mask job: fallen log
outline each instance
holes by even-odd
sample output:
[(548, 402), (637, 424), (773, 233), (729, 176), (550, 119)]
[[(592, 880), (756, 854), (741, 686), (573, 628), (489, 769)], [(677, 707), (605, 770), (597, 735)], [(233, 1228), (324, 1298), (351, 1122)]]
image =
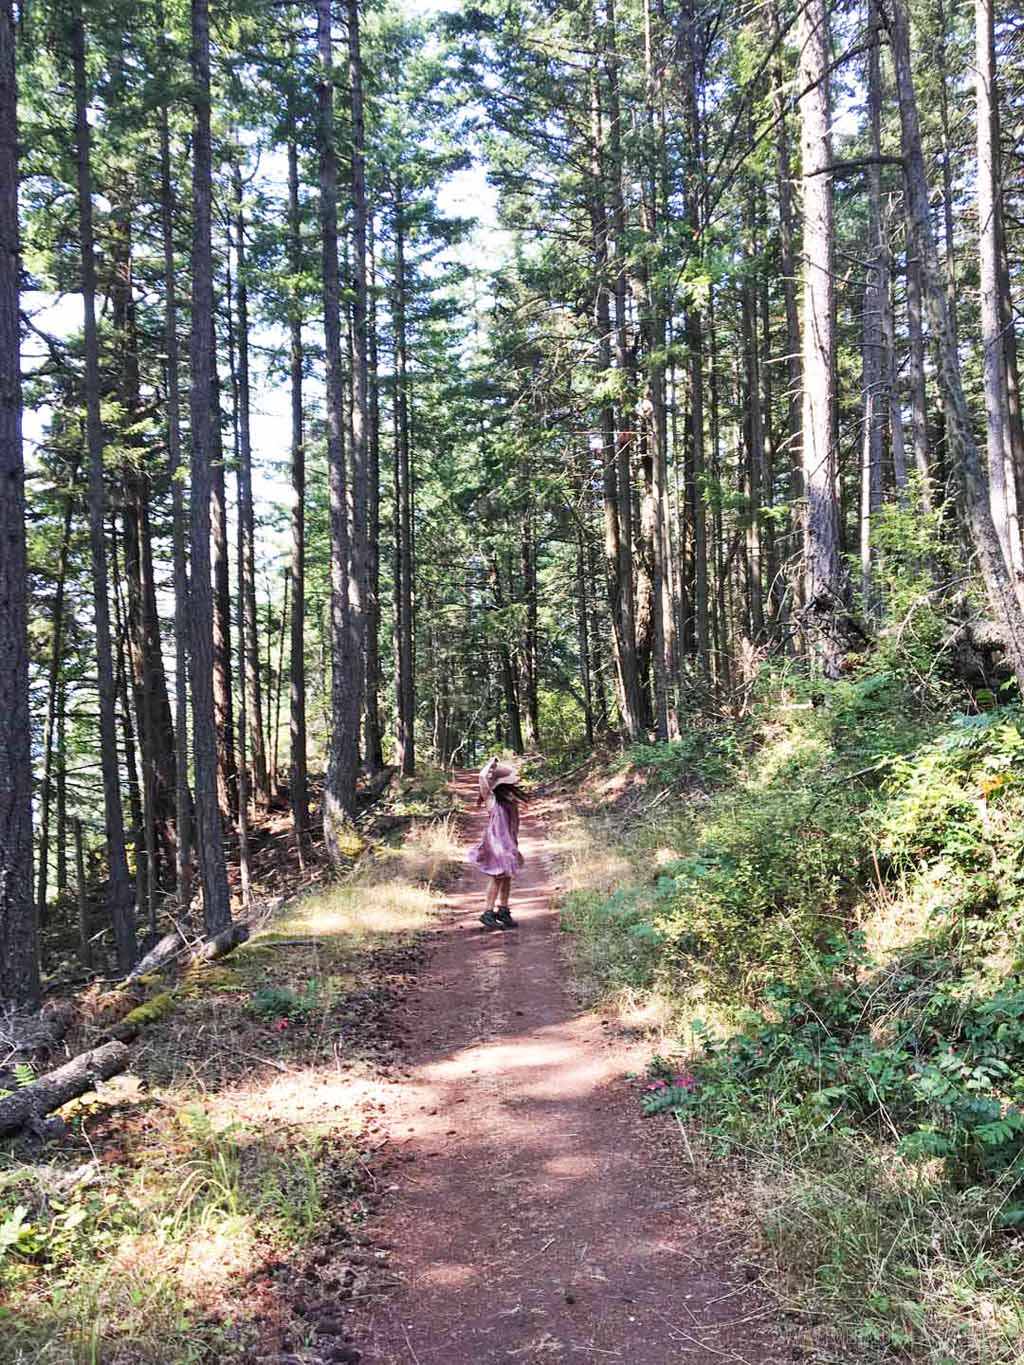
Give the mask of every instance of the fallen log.
[(12, 1018), (0, 1032), (0, 1041), (9, 1050), (7, 1060), (33, 1059), (36, 1055), (47, 1055), (58, 1048), (76, 1017), (76, 1007), (69, 1001), (56, 1001), (46, 1004), (38, 1014), (22, 1019)]
[(177, 927), (162, 938), (136, 965), (126, 979), (126, 984), (130, 984), (142, 977), (161, 970), (184, 957), (190, 957), (194, 961), (212, 961), (224, 956), (248, 939), (250, 931), (248, 924), (243, 921), (235, 921), (211, 940), (192, 942), (186, 939), (181, 929)]
[(125, 1069), (130, 1053), (123, 1043), (113, 1041), (81, 1054), (62, 1066), (0, 1101), (0, 1136), (7, 1136), (34, 1122), (90, 1089), (100, 1080), (105, 1080)]
[(248, 924), (243, 921), (235, 921), (220, 933), (203, 943), (193, 955), (195, 961), (213, 961), (225, 956), (249, 938), (250, 930)]
[(182, 954), (189, 951), (190, 946), (181, 929), (177, 925), (171, 931), (163, 936), (136, 965), (126, 979), (129, 983), (152, 972), (158, 971)]

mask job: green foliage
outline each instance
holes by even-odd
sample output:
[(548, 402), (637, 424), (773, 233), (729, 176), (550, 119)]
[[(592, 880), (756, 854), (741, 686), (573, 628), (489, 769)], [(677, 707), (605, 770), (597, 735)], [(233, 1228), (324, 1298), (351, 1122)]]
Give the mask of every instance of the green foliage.
[[(667, 784), (698, 789), (732, 779), (709, 798), (693, 799), (638, 839), (640, 855), (648, 855), (652, 845), (680, 851), (670, 859), (660, 858), (657, 878), (630, 892), (617, 892), (606, 902), (570, 899), (566, 924), (584, 934), (602, 933), (615, 944), (605, 948), (610, 984), (656, 988), (669, 997), (713, 995), (719, 1005), (734, 1010), (755, 1001), (768, 981), (796, 970), (812, 956), (822, 936), (846, 916), (872, 863), (866, 836), (877, 800), (879, 779), (921, 734), (906, 713), (907, 695), (893, 674), (874, 673), (822, 689), (782, 673), (762, 681), (757, 712), (746, 720), (694, 731), (672, 744), (634, 746), (629, 759)], [(634, 949), (639, 936), (646, 951)]]
[(320, 982), (315, 978), (310, 978), (300, 993), (287, 986), (265, 985), (255, 992), (245, 1007), (251, 1012), (272, 1019), (300, 1020), (324, 1008), (324, 994)]
[(720, 781), (724, 779), (737, 759), (739, 751), (738, 737), (734, 729), (725, 727), (693, 728), (677, 740), (651, 744), (635, 744), (626, 751), (625, 760), (637, 768), (650, 774), (657, 782), (667, 785), (679, 785), (687, 781)]
[(18, 1204), (0, 1220), (0, 1265), (7, 1256), (30, 1257), (41, 1251), (46, 1239), (46, 1234), (39, 1227), (28, 1220), (28, 1209), (24, 1204)]
[(757, 681), (753, 715), (726, 727), (728, 764), (717, 790), (706, 794), (702, 741), (640, 750), (633, 759), (685, 793), (674, 811), (626, 835), (639, 869), (634, 886), (570, 897), (566, 923), (607, 986), (660, 993), (683, 1022), (682, 1063), (656, 1058), (640, 1100), (646, 1114), (676, 1113), (699, 1154), (731, 1157), (759, 1216), (765, 1244), (802, 1296), (801, 1301), (875, 1357), (982, 1363), (1016, 1360), (1024, 1324), (1015, 1241), (1024, 1213), (1024, 710), (992, 704), (979, 715), (929, 713), (905, 656), (882, 650), (884, 666), (831, 685), (771, 671)]
[[(13, 1072), (16, 1087), (22, 1088), (31, 1084), (36, 1080), (36, 1074), (32, 1065), (27, 1062), (21, 1062), (14, 1065)], [(5, 1098), (14, 1092), (7, 1089), (0, 1088), (0, 1099)]]
[(939, 956), (913, 957), (880, 967), (866, 958), (862, 935), (838, 936), (794, 982), (775, 982), (765, 991), (766, 1009), (753, 1015), (743, 1031), (721, 1040), (704, 1031), (694, 1066), (697, 1084), (693, 1091), (674, 1095), (661, 1106), (692, 1110), (706, 1120), (709, 1129), (725, 1139), (747, 1133), (751, 1114), (770, 1108), (775, 1122), (789, 1129), (794, 1140), (812, 1144), (835, 1124), (897, 1139), (899, 1153), (913, 1160), (940, 1158), (952, 1183), (964, 1187), (999, 1181), (1015, 1218), (1014, 1198), (1024, 1174), (1024, 1082), (1024, 977), (1018, 975), (985, 995), (951, 972), (950, 960)]

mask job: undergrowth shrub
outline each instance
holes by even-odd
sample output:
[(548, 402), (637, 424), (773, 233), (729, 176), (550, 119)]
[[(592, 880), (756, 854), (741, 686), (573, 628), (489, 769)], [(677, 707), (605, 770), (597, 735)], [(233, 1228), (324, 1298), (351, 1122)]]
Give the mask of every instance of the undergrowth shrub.
[[(1024, 999), (1024, 710), (989, 704), (979, 715), (921, 709), (921, 692), (894, 666), (830, 685), (769, 673), (758, 682), (752, 715), (718, 727), (726, 737), (634, 750), (633, 762), (681, 794), (668, 813), (624, 830), (636, 884), (612, 892), (569, 895), (564, 921), (589, 965), (610, 990), (627, 985), (669, 1002), (679, 1043), (655, 1063), (643, 1099), (647, 1112), (674, 1111), (704, 1156), (729, 1156), (771, 1254), (796, 1301), (874, 1359), (984, 1365), (1021, 1360), (1024, 1331)], [(922, 614), (921, 657), (909, 670), (927, 662), (927, 624)]]

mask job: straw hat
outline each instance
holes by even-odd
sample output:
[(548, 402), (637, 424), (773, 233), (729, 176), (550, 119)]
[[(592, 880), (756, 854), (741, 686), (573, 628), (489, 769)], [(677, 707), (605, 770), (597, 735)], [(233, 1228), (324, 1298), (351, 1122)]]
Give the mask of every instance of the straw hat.
[(511, 764), (499, 761), (496, 757), (492, 757), (482, 767), (479, 774), (479, 786), (481, 798), (485, 800), (491, 796), (495, 788), (501, 785), (516, 784), (519, 779), (519, 771)]

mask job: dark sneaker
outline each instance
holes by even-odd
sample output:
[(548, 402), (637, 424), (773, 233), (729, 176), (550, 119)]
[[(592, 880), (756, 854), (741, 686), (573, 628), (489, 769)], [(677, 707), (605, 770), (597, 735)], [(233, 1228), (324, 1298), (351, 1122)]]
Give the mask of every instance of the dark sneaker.
[(502, 927), (495, 913), (492, 909), (486, 909), (479, 917), (481, 923), (487, 930), (497, 929)]
[(508, 929), (516, 927), (516, 922), (512, 917), (509, 907), (505, 906), (498, 908), (495, 914), (500, 927), (504, 929)]

